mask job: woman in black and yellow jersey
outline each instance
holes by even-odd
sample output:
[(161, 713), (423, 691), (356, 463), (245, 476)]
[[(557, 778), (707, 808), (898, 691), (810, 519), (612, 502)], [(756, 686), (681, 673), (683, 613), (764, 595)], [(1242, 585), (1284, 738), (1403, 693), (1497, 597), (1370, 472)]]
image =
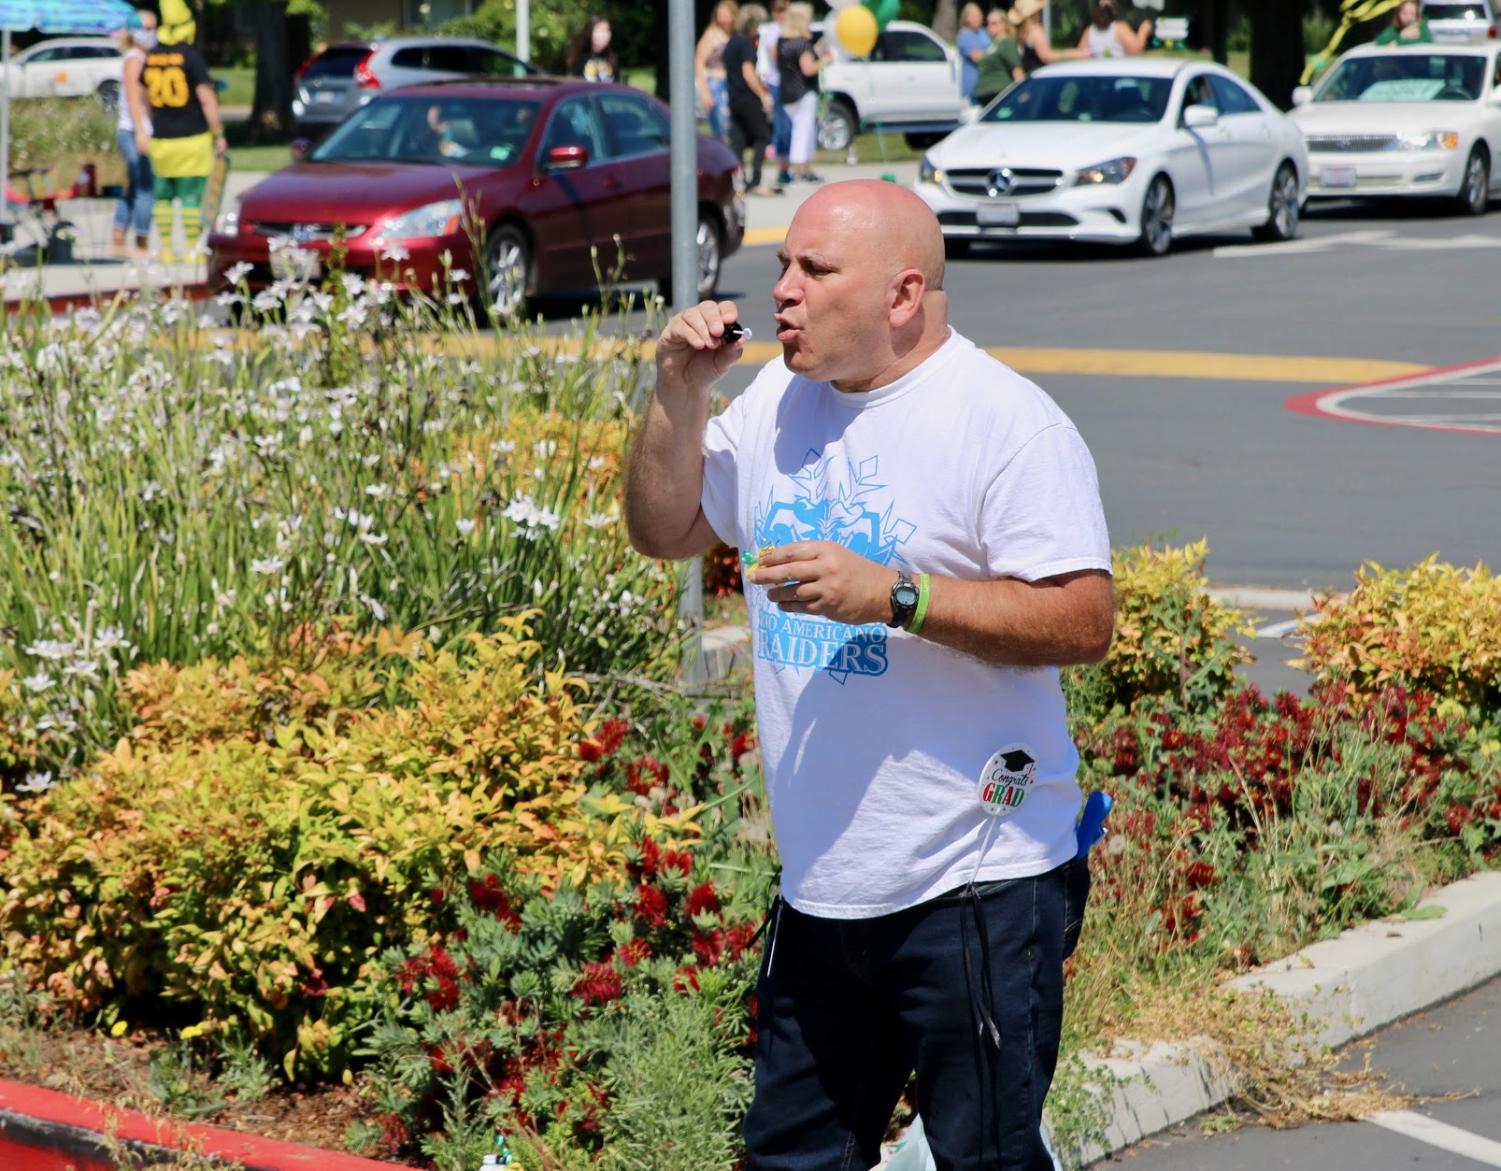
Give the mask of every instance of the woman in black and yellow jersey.
[(147, 54), (141, 77), (150, 110), (151, 135), (144, 143), (138, 138), (140, 149), (149, 151), (155, 176), (153, 220), (160, 237), (163, 261), (177, 260), (173, 247), (173, 201), (180, 202), (185, 252), (192, 257), (202, 234), (201, 208), (208, 179), (217, 155), (224, 154), (226, 146), (216, 93), (201, 54), (193, 45), (197, 27), (184, 0), (163, 0), (156, 46)]

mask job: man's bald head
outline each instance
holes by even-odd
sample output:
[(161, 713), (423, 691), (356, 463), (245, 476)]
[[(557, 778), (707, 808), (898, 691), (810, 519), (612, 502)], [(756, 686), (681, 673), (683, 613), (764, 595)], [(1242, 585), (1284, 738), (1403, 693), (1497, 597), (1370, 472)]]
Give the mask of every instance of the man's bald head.
[(891, 182), (861, 180), (832, 184), (818, 190), (797, 210), (780, 253), (784, 271), (773, 290), (785, 362), (795, 372), (834, 383), (840, 390), (861, 391), (885, 384), (935, 351), (948, 336), (946, 297), (942, 290), (945, 248), (935, 215), (917, 195)]
[(794, 217), (794, 225), (804, 216), (828, 218), (838, 226), (847, 241), (866, 252), (870, 259), (879, 261), (890, 276), (909, 268), (923, 273), (927, 291), (942, 291), (945, 253), (942, 235), (936, 216), (925, 202), (912, 191), (893, 182), (861, 179), (826, 185), (805, 201)]

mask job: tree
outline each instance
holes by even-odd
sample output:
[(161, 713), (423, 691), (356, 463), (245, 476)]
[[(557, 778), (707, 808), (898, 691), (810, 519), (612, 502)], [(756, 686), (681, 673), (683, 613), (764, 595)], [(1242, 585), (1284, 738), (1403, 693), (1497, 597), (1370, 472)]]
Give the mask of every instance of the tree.
[(1251, 31), (1250, 63), (1252, 83), (1282, 109), (1290, 109), (1292, 91), (1299, 84), (1304, 66), (1304, 49), (1302, 33), (1303, 0), (1259, 0), (1250, 13)]
[(249, 134), (252, 142), (285, 142), (295, 130), (292, 108), (293, 88), (293, 64), (291, 59), (287, 0), (252, 0), (252, 14), (255, 32), (255, 82)]
[(956, 42), (958, 27), (958, 9), (956, 0), (937, 0), (931, 27), (937, 36), (951, 43)]

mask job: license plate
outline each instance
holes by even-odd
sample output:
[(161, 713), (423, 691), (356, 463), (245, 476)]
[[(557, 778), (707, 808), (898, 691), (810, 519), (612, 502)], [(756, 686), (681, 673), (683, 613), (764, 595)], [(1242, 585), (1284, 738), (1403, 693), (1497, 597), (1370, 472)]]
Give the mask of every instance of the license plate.
[(321, 263), (317, 254), (289, 245), (272, 247), (269, 256), (269, 267), (274, 278), (304, 281), (317, 280), (321, 275)]
[(315, 104), (331, 104), (338, 100), (340, 95), (333, 91), (327, 90), (321, 90), (312, 92), (312, 99)]
[(1322, 169), (1321, 176), (1322, 185), (1326, 188), (1350, 188), (1355, 187), (1357, 182), (1356, 171), (1353, 166), (1327, 166)]
[(1019, 208), (1014, 204), (991, 204), (980, 206), (977, 213), (977, 224), (983, 227), (1018, 227), (1020, 220)]

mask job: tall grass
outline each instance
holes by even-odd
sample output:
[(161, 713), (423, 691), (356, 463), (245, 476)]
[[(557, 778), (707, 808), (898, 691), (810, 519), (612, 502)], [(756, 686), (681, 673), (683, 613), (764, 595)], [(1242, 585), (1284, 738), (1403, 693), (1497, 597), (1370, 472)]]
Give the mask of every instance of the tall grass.
[(15, 672), (0, 713), (43, 747), (31, 787), (48, 784), (122, 729), (111, 686), (118, 672), (141, 660), (187, 662), (258, 646), (288, 647), (303, 624), (421, 627), (440, 641), (493, 626), (500, 616), (536, 607), (538, 638), (574, 671), (650, 673), (676, 636), (675, 583), (667, 572), (630, 551), (619, 519), (617, 480), (641, 365), (628, 346), (603, 338), (601, 315), (590, 315), (561, 341), (521, 327), (466, 345), (452, 330), (473, 324), (462, 287), (441, 299), (396, 300), (387, 286), (349, 275), (325, 291), (288, 285), (221, 298), (258, 328), (227, 331), (177, 300), (145, 301), (54, 319), (39, 313), (12, 318), (0, 362), (0, 669)]

